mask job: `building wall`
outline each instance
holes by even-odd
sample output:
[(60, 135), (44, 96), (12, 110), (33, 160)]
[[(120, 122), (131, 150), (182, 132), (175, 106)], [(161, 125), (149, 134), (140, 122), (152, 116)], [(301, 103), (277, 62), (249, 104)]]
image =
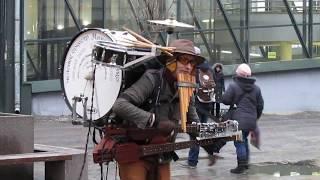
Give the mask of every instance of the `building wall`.
[[(299, 70), (280, 72), (262, 73), (255, 76), (257, 80), (256, 83), (260, 86), (265, 102), (265, 106), (264, 113), (269, 114), (288, 114), (306, 111), (320, 111), (320, 105), (319, 101), (320, 97), (320, 83), (317, 83), (320, 76), (320, 72), (319, 69), (306, 69), (304, 70)], [(34, 115), (52, 115), (56, 116), (65, 115), (70, 115), (71, 112), (64, 101), (61, 92), (51, 92), (45, 93), (33, 94), (32, 103), (32, 111)], [(226, 88), (231, 81), (231, 78), (229, 75), (226, 79)]]

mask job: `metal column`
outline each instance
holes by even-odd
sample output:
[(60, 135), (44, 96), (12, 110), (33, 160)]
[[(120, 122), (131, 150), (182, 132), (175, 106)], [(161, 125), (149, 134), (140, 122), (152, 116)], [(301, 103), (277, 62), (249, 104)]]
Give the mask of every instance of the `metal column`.
[(312, 58), (313, 51), (312, 48), (313, 50), (312, 44), (313, 46), (313, 12), (312, 14), (313, 6), (313, 0), (309, 0), (309, 6), (308, 15), (309, 19), (308, 24), (308, 46), (310, 58)]

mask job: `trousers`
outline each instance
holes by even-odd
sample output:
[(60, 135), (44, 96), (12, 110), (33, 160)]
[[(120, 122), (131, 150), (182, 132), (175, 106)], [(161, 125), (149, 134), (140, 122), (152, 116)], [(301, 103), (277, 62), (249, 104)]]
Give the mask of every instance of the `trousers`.
[(236, 148), (237, 160), (239, 161), (243, 161), (247, 162), (249, 161), (250, 149), (249, 151), (248, 139), (249, 131), (244, 131), (243, 129), (242, 133), (242, 137), (243, 141), (234, 141), (234, 145)]
[(157, 165), (157, 174), (156, 179), (149, 179), (149, 174), (147, 173), (150, 173), (154, 164), (150, 162), (144, 160), (140, 160), (135, 162), (129, 163), (119, 163), (119, 171), (120, 179), (123, 180), (170, 180), (170, 175), (171, 177), (170, 170), (170, 165), (169, 163)]

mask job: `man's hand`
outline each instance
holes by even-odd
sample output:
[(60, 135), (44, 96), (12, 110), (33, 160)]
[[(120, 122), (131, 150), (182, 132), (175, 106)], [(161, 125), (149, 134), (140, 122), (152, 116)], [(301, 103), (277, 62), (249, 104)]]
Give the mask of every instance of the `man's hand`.
[(159, 129), (163, 135), (167, 136), (171, 136), (174, 135), (175, 125), (175, 123), (174, 122), (167, 119), (162, 119), (164, 120), (160, 120), (158, 124), (157, 129)]

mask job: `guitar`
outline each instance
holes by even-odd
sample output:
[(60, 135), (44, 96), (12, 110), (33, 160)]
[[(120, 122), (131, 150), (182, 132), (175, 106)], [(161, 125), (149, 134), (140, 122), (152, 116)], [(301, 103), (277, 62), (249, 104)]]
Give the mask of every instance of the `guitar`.
[[(99, 144), (94, 148), (93, 155), (94, 162), (97, 163), (109, 162), (114, 160), (121, 163), (134, 162), (138, 160), (143, 157), (169, 152), (177, 150), (184, 149), (188, 148), (194, 145), (198, 145), (203, 146), (213, 144), (219, 139), (223, 139), (227, 141), (241, 140), (242, 135), (241, 131), (236, 131), (209, 137), (210, 138), (199, 138), (196, 140), (187, 141), (171, 143), (161, 143), (161, 140), (156, 144), (140, 145), (136, 143), (132, 142), (125, 142), (119, 143), (119, 139), (116, 141), (120, 134), (125, 134), (129, 132), (134, 133), (141, 139), (143, 133), (137, 134), (140, 130), (135, 129), (135, 131), (126, 129), (121, 129), (116, 136), (114, 132), (112, 133), (115, 136), (110, 136), (110, 130), (108, 135), (106, 134)], [(186, 128), (194, 131), (195, 126), (190, 126)], [(143, 137), (145, 137), (147, 133), (145, 131)], [(154, 136), (155, 138), (160, 137), (158, 136)]]

